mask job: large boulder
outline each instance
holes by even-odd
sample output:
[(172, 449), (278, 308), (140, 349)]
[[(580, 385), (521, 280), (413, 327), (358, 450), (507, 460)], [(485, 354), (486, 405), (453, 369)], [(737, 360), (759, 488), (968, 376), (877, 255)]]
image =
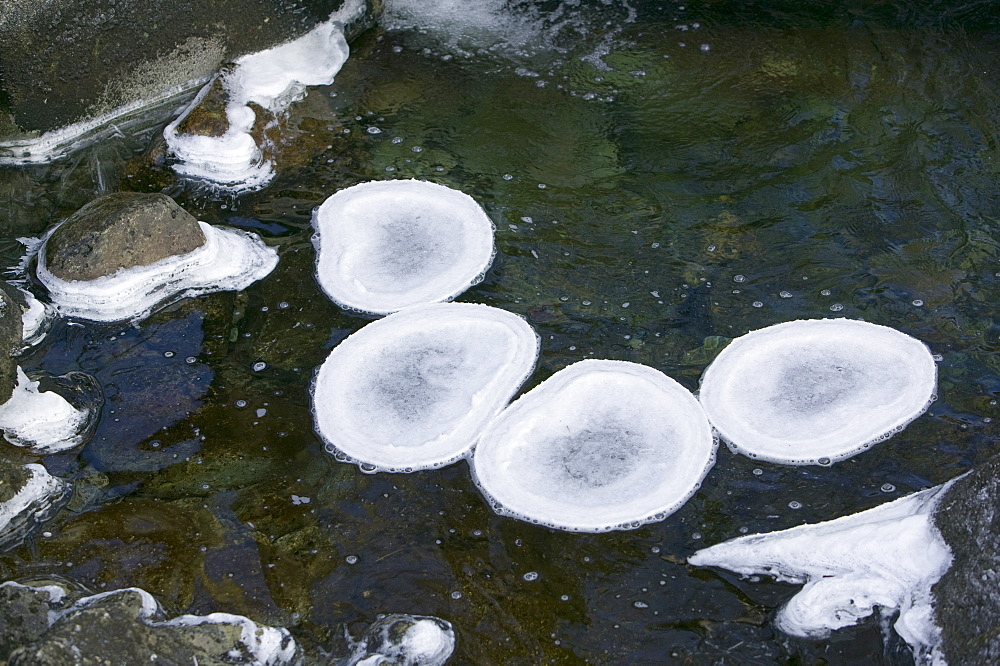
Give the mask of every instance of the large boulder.
[(48, 270), (61, 280), (92, 280), (113, 274), (119, 270), (148, 265), (168, 257), (188, 253), (203, 245), (207, 241), (196, 219), (166, 195), (120, 192), (103, 196), (86, 205), (64, 221), (45, 242), (45, 259)]
[(935, 524), (950, 547), (953, 558), (952, 566), (933, 588), (936, 620), (943, 632), (943, 651), (948, 664), (979, 664), (1000, 663), (1000, 549), (1000, 457), (995, 457), (955, 482), (942, 499), (934, 515)]
[[(170, 88), (208, 77), (223, 63), (300, 36), (352, 0), (191, 0), (182, 3), (160, 0), (17, 0), (7, 3), (0, 15), (0, 76), (0, 139), (41, 133), (98, 116), (119, 107), (158, 95)], [(366, 0), (369, 15), (380, 2)]]

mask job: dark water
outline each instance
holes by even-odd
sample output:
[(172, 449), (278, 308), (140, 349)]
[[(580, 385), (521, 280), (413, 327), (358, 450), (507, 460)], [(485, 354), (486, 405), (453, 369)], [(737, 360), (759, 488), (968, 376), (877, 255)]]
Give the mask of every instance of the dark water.
[[(258, 231), (282, 256), (274, 274), (244, 292), (188, 299), (136, 325), (57, 324), (46, 340), (21, 360), (26, 370), (87, 371), (99, 379), (108, 398), (95, 437), (83, 450), (43, 459), (53, 473), (78, 481), (75, 500), (32, 538), (0, 558), (3, 579), (59, 575), (98, 590), (134, 585), (150, 591), (173, 612), (227, 611), (288, 628), (308, 648), (341, 650), (344, 625), (354, 632), (387, 611), (432, 614), (454, 622), (460, 640), (453, 663), (910, 664), (909, 651), (875, 619), (819, 642), (783, 637), (769, 620), (797, 588), (688, 567), (683, 561), (698, 548), (736, 536), (834, 518), (943, 482), (995, 454), (1000, 340), (1000, 4), (988, 2), (682, 2), (587, 3), (469, 3), (463, 25), (441, 13), (408, 14), (390, 2), (391, 29), (362, 34), (333, 86), (314, 89), (292, 112), (278, 180), (259, 193), (220, 196), (179, 180), (156, 160), (158, 129), (91, 147), (54, 166), (0, 169), (0, 259), (13, 266), (21, 256), (20, 236), (35, 236), (104, 190), (166, 191), (202, 220)], [(728, 339), (763, 326), (794, 319), (845, 316), (894, 327), (926, 342), (939, 357), (939, 399), (901, 434), (854, 458), (826, 468), (766, 465), (723, 451), (697, 495), (667, 520), (630, 532), (590, 535), (555, 532), (494, 515), (472, 484), (466, 463), (409, 475), (366, 475), (327, 456), (313, 430), (307, 392), (313, 371), (334, 345), (369, 319), (340, 311), (323, 296), (313, 279), (310, 212), (330, 194), (357, 181), (419, 177), (463, 190), (481, 202), (497, 226), (498, 257), (485, 280), (459, 297), (525, 315), (542, 337), (542, 357), (525, 390), (582, 357), (619, 359), (651, 364), (694, 391), (702, 371)]]

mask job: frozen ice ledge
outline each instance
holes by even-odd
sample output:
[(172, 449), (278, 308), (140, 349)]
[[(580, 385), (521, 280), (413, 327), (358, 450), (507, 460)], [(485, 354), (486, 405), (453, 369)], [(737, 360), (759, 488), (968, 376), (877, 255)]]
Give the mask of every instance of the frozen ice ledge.
[(764, 574), (805, 587), (779, 611), (775, 623), (783, 631), (796, 637), (820, 638), (837, 629), (858, 623), (879, 607), (899, 614), (893, 628), (911, 647), (918, 664), (947, 664), (997, 663), (1000, 658), (1000, 596), (997, 592), (1000, 564), (1000, 456), (971, 473), (937, 486), (860, 513), (817, 524), (800, 526), (777, 532), (744, 536), (698, 551), (688, 559), (692, 565), (721, 567), (744, 575)]

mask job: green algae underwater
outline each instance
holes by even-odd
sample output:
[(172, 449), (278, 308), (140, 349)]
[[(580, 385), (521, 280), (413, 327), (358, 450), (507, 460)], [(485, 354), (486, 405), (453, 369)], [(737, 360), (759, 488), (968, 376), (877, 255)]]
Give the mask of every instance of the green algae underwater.
[[(175, 613), (231, 612), (289, 629), (310, 654), (344, 654), (344, 628), (356, 635), (380, 613), (430, 614), (451, 621), (459, 637), (453, 664), (662, 663), (913, 663), (906, 646), (873, 619), (822, 640), (789, 639), (771, 626), (774, 611), (799, 588), (686, 566), (693, 550), (737, 536), (836, 518), (948, 480), (997, 453), (1000, 331), (1000, 22), (996, 4), (647, 2), (588, 5), (570, 34), (533, 17), (516, 36), (488, 23), (445, 35), (406, 22), (362, 33), (333, 85), (315, 88), (290, 111), (275, 181), (259, 192), (225, 195), (177, 178), (161, 158), (160, 121), (123, 137), (93, 145), (51, 165), (0, 169), (0, 260), (15, 267), (24, 251), (17, 238), (37, 236), (103, 191), (166, 192), (200, 220), (255, 231), (279, 251), (280, 264), (269, 277), (245, 290), (183, 300), (134, 325), (57, 321), (45, 339), (19, 359), (25, 370), (86, 371), (99, 380), (107, 398), (97, 432), (82, 450), (39, 458), (4, 444), (0, 454), (19, 462), (43, 462), (52, 473), (75, 482), (73, 498), (23, 544), (0, 555), (2, 579), (65, 578), (95, 592), (138, 585)], [(308, 392), (314, 371), (336, 344), (372, 318), (339, 310), (314, 283), (311, 211), (334, 192), (362, 181), (418, 177), (465, 191), (483, 205), (495, 224), (498, 254), (485, 279), (456, 300), (489, 304), (524, 316), (542, 337), (541, 358), (522, 393), (577, 359), (602, 358), (644, 362), (696, 391), (701, 372), (730, 339), (757, 328), (794, 319), (846, 316), (896, 328), (927, 343), (939, 359), (938, 400), (904, 432), (851, 459), (826, 467), (789, 467), (752, 461), (720, 447), (717, 462), (689, 503), (665, 520), (625, 532), (573, 535), (497, 516), (480, 496), (464, 462), (429, 472), (369, 475), (333, 459), (314, 432)]]

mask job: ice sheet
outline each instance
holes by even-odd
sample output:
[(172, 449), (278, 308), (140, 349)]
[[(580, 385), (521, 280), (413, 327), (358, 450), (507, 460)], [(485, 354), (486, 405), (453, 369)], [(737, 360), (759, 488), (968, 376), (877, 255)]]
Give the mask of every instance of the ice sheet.
[(444, 466), (464, 456), (472, 446), (486, 422), (503, 408), (532, 370), (539, 350), (537, 334), (522, 318), (505, 311), (479, 304), (447, 303), (411, 307), (365, 326), (336, 347), (319, 369), (313, 387), (313, 407), (317, 431), (328, 444), (328, 451), (371, 470), (408, 471)]
[(494, 251), (492, 222), (479, 205), (468, 195), (444, 186), (416, 180), (395, 180), (364, 183), (342, 190), (329, 198), (314, 212), (313, 221), (317, 254), (317, 280), (330, 298), (344, 307), (384, 315), (412, 305), (450, 300), (480, 280), (492, 261)]
[(755, 331), (734, 340), (705, 371), (698, 396), (712, 423), (733, 449), (754, 458), (786, 464), (827, 464), (853, 456), (874, 443), (890, 437), (927, 409), (936, 392), (936, 367), (929, 349), (921, 342), (892, 328), (846, 319), (791, 321)]
[(744, 575), (767, 574), (781, 581), (806, 585), (779, 613), (775, 622), (782, 631), (799, 637), (822, 638), (837, 629), (855, 624), (872, 613), (876, 606), (900, 611), (894, 629), (912, 647), (920, 663), (944, 664), (940, 649), (940, 630), (934, 625), (931, 588), (951, 566), (951, 551), (933, 524), (931, 514), (950, 482), (862, 512), (823, 523), (800, 526), (777, 532), (744, 536), (698, 551), (688, 559), (692, 565), (721, 567)]
[(6, 440), (16, 445), (30, 448), (41, 453), (52, 453), (70, 449), (82, 443), (89, 413), (77, 409), (56, 392), (38, 390), (39, 383), (30, 380), (18, 365), (17, 370), (18, 382), (9, 400), (0, 407), (0, 426)]
[(716, 442), (706, 416), (694, 396), (674, 380), (649, 367), (624, 361), (585, 360), (564, 368), (512, 404), (483, 432), (471, 462), (476, 482), (497, 512), (524, 520), (573, 531), (598, 531), (633, 528), (665, 517), (681, 506), (695, 491), (715, 460)]

